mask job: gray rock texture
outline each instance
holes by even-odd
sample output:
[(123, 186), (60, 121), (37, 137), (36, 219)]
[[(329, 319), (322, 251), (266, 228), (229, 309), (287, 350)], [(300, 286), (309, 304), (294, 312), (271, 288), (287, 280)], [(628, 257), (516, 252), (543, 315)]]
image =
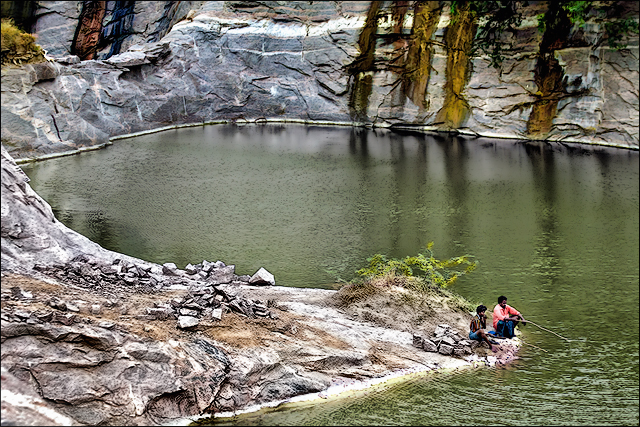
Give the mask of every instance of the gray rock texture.
[[(121, 41), (121, 50), (103, 61), (59, 62), (2, 70), (2, 143), (17, 160), (106, 145), (112, 137), (171, 126), (228, 120), (241, 122), (261, 120), (348, 123), (373, 126), (409, 127), (420, 130), (441, 130), (493, 137), (557, 140), (638, 149), (638, 36), (628, 39), (628, 48), (617, 51), (597, 42), (603, 33), (602, 24), (594, 22), (572, 30), (567, 43), (552, 52), (562, 74), (552, 101), (558, 104), (545, 117), (544, 130), (533, 132), (532, 113), (545, 99), (536, 82), (537, 57), (543, 35), (537, 31), (535, 16), (544, 11), (539, 3), (529, 7), (516, 39), (506, 38), (506, 58), (499, 70), (491, 67), (488, 58), (480, 56), (471, 59), (468, 78), (460, 95), (468, 105), (468, 115), (454, 125), (439, 118), (447, 99), (448, 57), (444, 36), (451, 22), (446, 5), (440, 10), (430, 41), (431, 57), (423, 92), (407, 92), (404, 74), (388, 64), (397, 56), (407, 55), (413, 8), (408, 8), (403, 25), (390, 28), (394, 8), (388, 4), (378, 12), (374, 68), (360, 72), (353, 68), (362, 54), (359, 39), (365, 25), (370, 2), (180, 2), (179, 11), (172, 2), (136, 2), (132, 25), (137, 30)], [(69, 48), (53, 46), (54, 40), (68, 47), (72, 26), (77, 24), (80, 2), (39, 2), (42, 11), (36, 28), (41, 43), (62, 56), (68, 56)], [(384, 41), (391, 36), (400, 38), (397, 46)]]
[[(206, 2), (198, 1), (137, 1), (134, 5), (133, 14), (126, 26), (128, 30), (124, 35), (118, 50), (123, 52), (136, 44), (156, 41), (163, 37), (171, 29), (172, 25), (185, 17), (192, 8), (197, 8)], [(38, 44), (44, 48), (49, 56), (58, 58), (71, 54), (74, 39), (83, 7), (83, 1), (37, 1), (38, 6), (36, 12), (36, 22), (34, 30), (38, 37)], [(97, 52), (101, 59), (107, 58), (112, 49), (113, 41), (108, 39), (109, 24), (113, 19), (113, 7), (104, 14), (102, 21), (102, 45)]]

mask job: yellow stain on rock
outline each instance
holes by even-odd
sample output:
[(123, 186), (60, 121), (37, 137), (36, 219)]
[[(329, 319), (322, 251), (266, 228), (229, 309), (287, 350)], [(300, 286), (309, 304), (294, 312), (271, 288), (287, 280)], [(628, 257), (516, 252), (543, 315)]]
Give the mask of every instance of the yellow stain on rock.
[(403, 85), (404, 92), (411, 100), (414, 104), (424, 110), (428, 109), (428, 103), (426, 100), (428, 84), (430, 79), (431, 63), (433, 53), (432, 42), (432, 37), (437, 28), (441, 13), (440, 1), (416, 1), (414, 7), (414, 15), (412, 31), (413, 35), (405, 64), (405, 73)]
[(459, 128), (467, 120), (470, 110), (469, 105), (462, 94), (467, 83), (471, 70), (470, 55), (474, 36), (478, 25), (476, 14), (470, 10), (467, 3), (459, 7), (458, 12), (447, 28), (444, 39), (447, 51), (446, 80), (445, 87), (445, 98), (443, 106), (437, 114), (436, 121), (444, 129), (451, 130)]

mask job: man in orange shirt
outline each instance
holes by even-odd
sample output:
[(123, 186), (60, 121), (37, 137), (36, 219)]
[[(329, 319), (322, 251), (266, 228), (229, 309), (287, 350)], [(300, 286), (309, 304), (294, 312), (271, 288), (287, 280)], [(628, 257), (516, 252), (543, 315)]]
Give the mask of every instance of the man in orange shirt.
[(515, 334), (514, 329), (520, 319), (524, 325), (525, 320), (521, 313), (507, 304), (507, 296), (500, 296), (498, 299), (498, 305), (496, 305), (493, 311), (493, 327), (498, 336), (502, 336), (508, 338), (512, 338)]

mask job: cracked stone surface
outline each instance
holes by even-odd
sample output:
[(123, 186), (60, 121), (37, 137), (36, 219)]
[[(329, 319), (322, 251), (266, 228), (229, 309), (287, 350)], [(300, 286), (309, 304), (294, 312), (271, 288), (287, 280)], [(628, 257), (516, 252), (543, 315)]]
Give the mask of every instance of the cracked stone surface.
[[(353, 76), (346, 70), (359, 54), (358, 39), (368, 8), (367, 2), (289, 2), (292, 4), (258, 2), (252, 7), (241, 2), (183, 2), (179, 11), (163, 6), (163, 2), (136, 2), (134, 26), (147, 29), (124, 40), (121, 53), (108, 59), (70, 64), (64, 47), (50, 47), (62, 61), (2, 70), (2, 138), (5, 146), (15, 159), (35, 158), (107, 144), (112, 137), (171, 126), (216, 121), (295, 120), (352, 124), (355, 120), (350, 109)], [(563, 93), (547, 139), (582, 143), (608, 145), (638, 149), (638, 113), (639, 109), (638, 38), (633, 36), (626, 50), (616, 51), (605, 46), (561, 48), (553, 53), (564, 71)], [(473, 58), (470, 77), (463, 92), (470, 107), (470, 116), (458, 131), (484, 136), (527, 139), (527, 123), (537, 97), (534, 71), (540, 36), (535, 26), (525, 27), (499, 71), (491, 67), (485, 57)], [(371, 95), (366, 99), (364, 123), (376, 126), (405, 126), (422, 129), (438, 129), (435, 116), (443, 105), (447, 55), (442, 46), (443, 34), (449, 19), (447, 10), (443, 10), (434, 39), (430, 78), (426, 93), (426, 109), (419, 108), (402, 92), (399, 74), (388, 68), (372, 72)], [(77, 16), (80, 2), (42, 2), (39, 40), (46, 45), (56, 40), (66, 46)], [(379, 46), (375, 53), (380, 60), (389, 60), (394, 53), (389, 46)], [(586, 25), (584, 39), (595, 39), (600, 28)], [(532, 5), (528, 13), (535, 15), (540, 6)], [(58, 38), (46, 32), (54, 30), (61, 33)], [(57, 27), (50, 26), (63, 18)]]

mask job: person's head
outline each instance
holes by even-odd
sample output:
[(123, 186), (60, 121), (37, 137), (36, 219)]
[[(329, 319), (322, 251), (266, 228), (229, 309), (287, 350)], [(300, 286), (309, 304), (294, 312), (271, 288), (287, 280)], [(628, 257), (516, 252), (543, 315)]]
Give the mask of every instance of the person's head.
[(476, 309), (477, 314), (483, 315), (486, 312), (487, 308), (487, 307), (483, 305), (479, 305)]
[(498, 304), (502, 307), (504, 308), (506, 306), (507, 302), (507, 297), (505, 296), (500, 296), (498, 299)]

